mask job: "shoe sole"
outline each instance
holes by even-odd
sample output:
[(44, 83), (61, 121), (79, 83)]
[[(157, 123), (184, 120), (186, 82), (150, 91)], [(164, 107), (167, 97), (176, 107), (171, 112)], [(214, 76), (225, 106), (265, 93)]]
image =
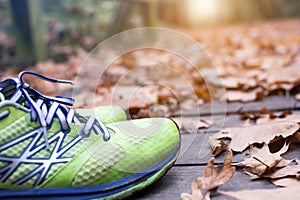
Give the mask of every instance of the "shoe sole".
[(98, 186), (94, 186), (66, 188), (40, 188), (32, 189), (10, 190), (0, 190), (0, 199), (65, 199), (107, 199), (105, 200), (113, 199), (117, 199), (124, 198), (129, 196), (135, 192), (139, 191), (148, 186), (157, 180), (165, 174), (172, 166), (175, 162), (178, 156), (179, 152), (179, 147), (162, 161), (159, 163), (144, 171), (111, 183), (103, 184)]

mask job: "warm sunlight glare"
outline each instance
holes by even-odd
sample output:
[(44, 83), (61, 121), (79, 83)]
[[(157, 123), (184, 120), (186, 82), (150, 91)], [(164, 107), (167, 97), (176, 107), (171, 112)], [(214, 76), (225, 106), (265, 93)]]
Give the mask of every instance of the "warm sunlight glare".
[(188, 14), (191, 21), (193, 23), (201, 22), (206, 21), (213, 21), (217, 15), (218, 4), (218, 0), (188, 0), (187, 2)]

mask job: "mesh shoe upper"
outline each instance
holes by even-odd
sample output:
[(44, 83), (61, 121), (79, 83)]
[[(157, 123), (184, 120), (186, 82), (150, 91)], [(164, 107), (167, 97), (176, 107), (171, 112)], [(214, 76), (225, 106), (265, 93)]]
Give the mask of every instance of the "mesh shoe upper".
[(22, 76), (19, 80), (13, 79), (9, 80), (19, 91), (25, 90), (26, 94), (16, 96), (16, 93), (8, 91), (17, 91), (6, 86), (6, 97), (10, 100), (1, 100), (0, 105), (0, 188), (5, 189), (32, 188), (63, 188), (74, 187), (101, 186), (101, 190), (106, 190), (135, 182), (147, 175), (154, 173), (167, 166), (170, 155), (172, 161), (178, 155), (178, 151), (180, 139), (177, 127), (171, 120), (160, 118), (144, 119), (111, 123), (106, 125), (98, 119), (78, 114), (72, 110), (63, 106), (62, 103), (66, 104), (70, 103), (70, 99), (65, 99), (61, 97), (50, 98), (35, 94), (20, 82)]

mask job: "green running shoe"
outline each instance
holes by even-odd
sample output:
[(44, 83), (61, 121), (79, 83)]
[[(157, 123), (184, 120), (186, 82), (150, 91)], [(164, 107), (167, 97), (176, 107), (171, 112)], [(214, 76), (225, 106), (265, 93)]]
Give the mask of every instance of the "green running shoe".
[[(81, 115), (63, 105), (72, 105), (72, 99), (63, 97), (47, 97), (34, 90), (24, 83), (22, 77), (26, 74), (34, 75), (46, 80), (55, 81), (33, 72), (22, 72), (17, 79), (8, 79), (0, 83), (1, 91), (6, 90), (5, 101), (2, 94), (0, 106), (0, 199), (46, 199), (112, 199), (126, 197), (136, 191), (140, 190), (149, 185), (166, 173), (173, 164), (178, 156), (180, 143), (179, 131), (175, 123), (169, 119), (161, 118), (144, 119), (109, 123), (105, 125), (102, 121), (95, 117)], [(59, 81), (55, 82), (65, 83), (67, 81)]]
[(86, 109), (76, 109), (75, 111), (81, 115), (88, 116), (89, 116), (92, 114), (94, 116), (99, 120), (100, 120), (105, 124), (111, 123), (114, 122), (123, 121), (127, 120), (127, 117), (125, 111), (119, 106), (100, 106), (98, 107)]

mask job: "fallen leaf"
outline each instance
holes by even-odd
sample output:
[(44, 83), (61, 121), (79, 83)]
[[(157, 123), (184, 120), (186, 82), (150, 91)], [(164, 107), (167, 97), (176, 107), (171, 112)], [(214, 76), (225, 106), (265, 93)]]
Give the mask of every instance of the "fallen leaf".
[(163, 105), (155, 104), (153, 105), (149, 108), (149, 117), (168, 117), (169, 113), (168, 107)]
[(172, 118), (177, 124), (179, 128), (180, 129), (185, 131), (188, 133), (197, 133), (198, 129), (203, 129), (208, 128), (212, 125), (213, 121), (214, 120), (208, 120), (200, 119), (197, 117), (184, 118), (180, 117), (172, 117)]
[(212, 122), (214, 121), (210, 120), (199, 119), (197, 126), (198, 126), (198, 129), (203, 129), (208, 128), (214, 123)]
[(262, 148), (253, 147), (253, 145), (250, 149), (251, 158), (244, 158), (244, 161), (240, 162), (240, 164), (245, 166), (244, 170), (250, 175), (254, 178), (263, 177), (268, 177), (268, 175), (263, 175), (276, 168), (284, 167), (286, 166), (292, 162), (281, 157), (281, 155), (285, 153), (288, 149), (289, 145), (284, 145), (279, 151), (275, 153), (271, 153), (267, 144), (265, 142)]
[(259, 200), (263, 200), (267, 199), (278, 200), (286, 199), (293, 200), (298, 200), (299, 198), (299, 194), (298, 196), (299, 190), (299, 185), (295, 185), (295, 186), (283, 188), (275, 189), (265, 189), (251, 190), (231, 191), (220, 191), (219, 193), (233, 197), (237, 199), (250, 200), (254, 200), (252, 199)]
[(218, 139), (225, 138), (231, 138), (231, 141), (229, 146), (233, 151), (237, 152), (241, 152), (245, 150), (249, 145), (256, 143), (266, 143), (268, 144), (270, 140), (277, 136), (281, 136), (285, 138), (295, 133), (299, 128), (299, 124), (294, 122), (280, 122), (275, 123), (266, 124), (258, 125), (254, 125), (243, 127), (235, 127), (227, 128), (223, 130), (219, 133)]
[(264, 173), (267, 169), (267, 165), (266, 167), (264, 164), (253, 158), (247, 158), (242, 162), (238, 164), (242, 164), (244, 167), (244, 169), (245, 173), (249, 175), (253, 179), (259, 178), (260, 175)]
[(300, 180), (293, 178), (283, 178), (279, 179), (271, 180), (272, 183), (277, 186), (284, 187), (291, 187), (297, 185), (298, 185), (299, 188), (300, 184)]
[(235, 171), (235, 167), (231, 166), (232, 158), (232, 153), (230, 150), (227, 154), (223, 164), (223, 166), (218, 166), (214, 167), (214, 159), (212, 158), (208, 163), (204, 172), (203, 176), (198, 178), (193, 182), (191, 186), (192, 194), (182, 193), (181, 196), (183, 200), (199, 200), (206, 199), (207, 194), (212, 190), (215, 189), (229, 181), (232, 177)]
[[(203, 197), (201, 191), (198, 191), (191, 195), (186, 193), (182, 193), (181, 196), (182, 200), (210, 200), (210, 192), (207, 193), (203, 199)], [(192, 187), (193, 188), (198, 186), (194, 185), (190, 187)]]
[(260, 149), (255, 147), (250, 149), (250, 153), (253, 157), (254, 158), (265, 164), (267, 167), (271, 168), (275, 166), (283, 159), (281, 156), (283, 154), (288, 150), (289, 147), (290, 146), (285, 144), (279, 151), (275, 153), (271, 153), (267, 144), (264, 143), (264, 146), (261, 148)]
[(299, 63), (296, 62), (286, 67), (283, 67), (276, 70), (270, 69), (263, 74), (268, 84), (269, 83), (295, 83), (299, 81), (300, 79)]
[(232, 77), (227, 77), (222, 79), (222, 86), (223, 86), (228, 89), (232, 89), (245, 88), (252, 88), (257, 86), (257, 83), (255, 79), (250, 78)]
[(184, 110), (189, 110), (197, 108), (197, 107), (201, 105), (199, 104), (198, 103), (197, 99), (194, 99), (190, 98), (188, 99), (187, 99), (182, 102), (180, 102), (180, 108)]
[(188, 133), (197, 133), (198, 128), (199, 118), (197, 117), (192, 117), (188, 118), (182, 117), (173, 117), (171, 118), (175, 121), (179, 128), (181, 130)]
[(270, 111), (268, 108), (264, 107), (262, 107), (260, 111), (261, 114), (268, 114)]
[(241, 126), (242, 127), (247, 127), (252, 126), (251, 121), (251, 119), (246, 119)]
[(267, 109), (268, 108), (262, 108), (261, 111), (262, 114), (269, 114), (269, 118), (271, 119), (278, 118), (284, 118), (288, 115), (292, 115), (292, 111), (288, 110), (285, 110), (281, 113), (277, 115), (272, 111)]
[(247, 120), (248, 119), (252, 120), (256, 120), (261, 117), (260, 116), (260, 115), (255, 113), (253, 114), (245, 112), (242, 112), (238, 113), (240, 116), (242, 120)]
[(254, 89), (249, 91), (231, 90), (227, 90), (226, 93), (226, 100), (230, 102), (236, 101), (247, 102), (256, 100), (261, 99), (263, 91), (261, 88), (256, 88)]
[(291, 166), (287, 166), (278, 170), (273, 173), (263, 176), (266, 177), (273, 179), (276, 179), (286, 177), (292, 177), (299, 178), (300, 176), (300, 165), (289, 165)]
[(227, 149), (228, 145), (222, 140), (217, 140), (217, 141), (214, 145), (212, 149), (212, 155), (215, 156), (219, 155), (223, 150)]
[(290, 83), (284, 83), (277, 82), (273, 83), (270, 83), (266, 89), (269, 93), (271, 93), (279, 95), (288, 95), (289, 91), (291, 91), (291, 90), (296, 84), (297, 83), (293, 83), (289, 82)]
[(215, 156), (219, 155), (223, 150), (227, 149), (228, 145), (225, 143), (223, 139), (218, 140), (217, 135), (213, 135), (209, 137), (207, 141), (210, 146), (211, 146), (212, 150), (212, 155)]
[(291, 142), (294, 143), (300, 143), (300, 132), (296, 132), (296, 133), (292, 135)]
[(257, 119), (256, 124), (264, 124), (276, 122), (300, 122), (300, 114), (285, 115), (287, 116), (283, 117), (285, 118), (279, 117), (285, 113), (280, 114), (278, 117), (274, 118), (271, 118), (268, 116), (263, 117), (263, 115), (261, 118)]
[(282, 118), (284, 118), (288, 115), (292, 115), (293, 114), (291, 110), (285, 110), (277, 117)]

